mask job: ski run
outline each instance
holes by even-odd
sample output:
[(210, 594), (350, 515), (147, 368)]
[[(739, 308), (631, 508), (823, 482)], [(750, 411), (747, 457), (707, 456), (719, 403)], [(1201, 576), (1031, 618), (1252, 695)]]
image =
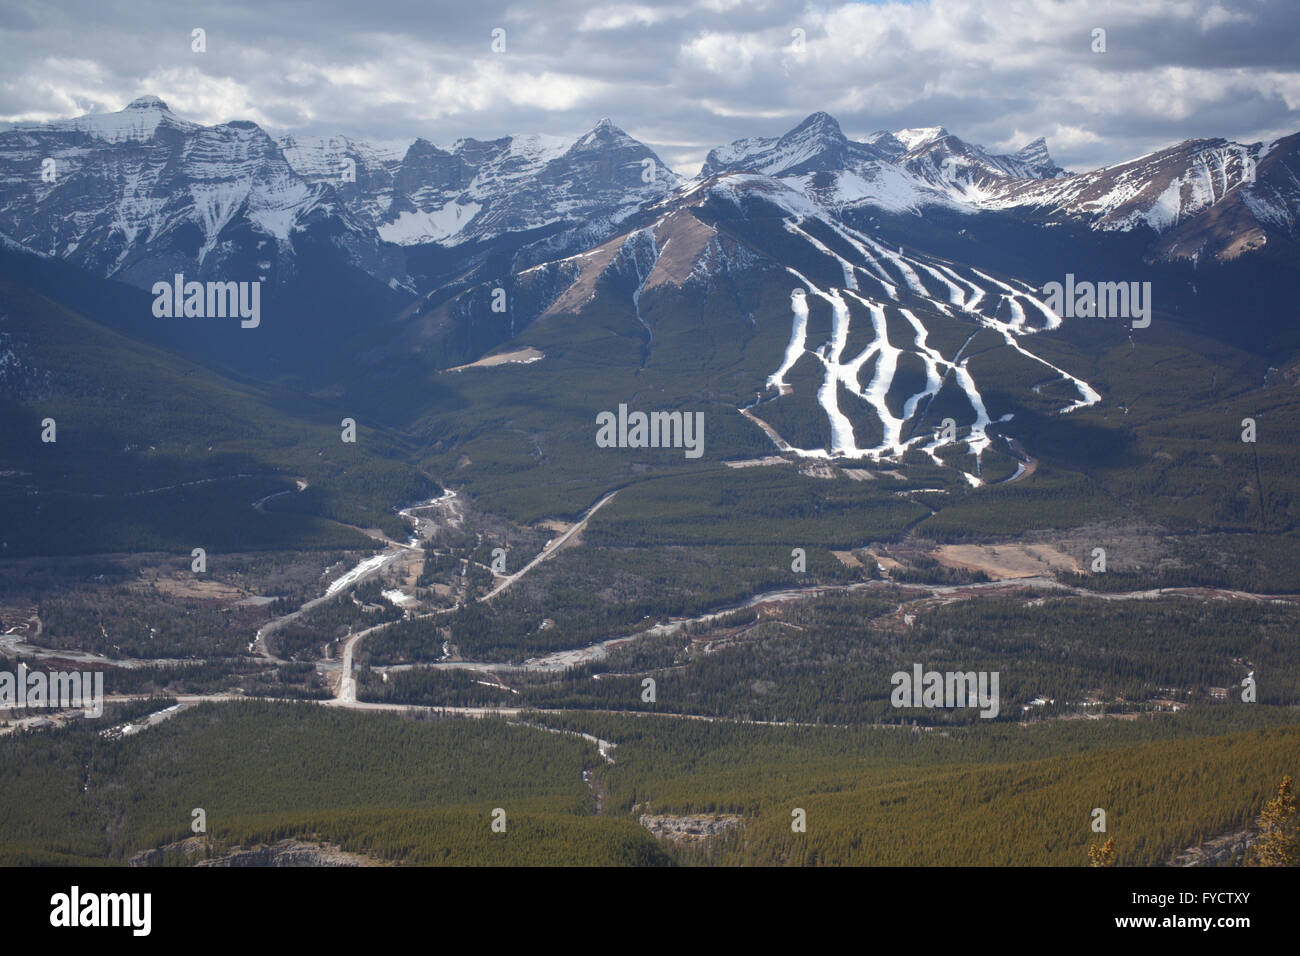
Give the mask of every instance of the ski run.
[[(786, 267), (798, 284), (791, 293), (792, 331), (779, 367), (766, 380), (770, 394), (759, 405), (795, 391), (786, 377), (805, 354), (816, 358), (824, 372), (816, 398), (829, 423), (830, 448), (799, 448), (766, 429), (776, 445), (805, 458), (897, 460), (913, 446), (943, 465), (936, 451), (947, 444), (965, 444), (975, 459), (976, 474), (965, 474), (971, 485), (979, 485), (979, 459), (992, 442), (985, 429), (993, 423), (977, 382), (962, 354), (981, 328), (1000, 334), (1007, 346), (1045, 369), (1045, 381), (1060, 379), (1078, 392), (1078, 399), (1058, 410), (1061, 415), (1099, 403), (1101, 396), (1091, 385), (1029, 351), (1019, 341), (1035, 333), (1059, 328), (1062, 321), (1025, 282), (1015, 286), (975, 269), (890, 249), (861, 232), (834, 220), (817, 218), (815, 224), (833, 234), (854, 257), (845, 256), (810, 232), (812, 220), (787, 219), (785, 229), (834, 262), (843, 276), (843, 287), (822, 288), (795, 268)], [(949, 380), (962, 392), (971, 412), (959, 425), (966, 432), (959, 437), (936, 427), (916, 429), (917, 419)], [(903, 307), (904, 300), (919, 309), (977, 323), (975, 330), (953, 357), (948, 359), (929, 342), (929, 331), (912, 309)], [(901, 414), (894, 414), (887, 401), (904, 353), (921, 360), (925, 383), (902, 403)], [(880, 442), (861, 446), (852, 421), (841, 405), (843, 391), (861, 401), (863, 407), (849, 411), (876, 417), (882, 427)], [(818, 300), (831, 310), (830, 338), (818, 343), (809, 340), (809, 300)], [(851, 332), (860, 334), (863, 320), (871, 324), (870, 342), (856, 354), (846, 348)], [(894, 329), (894, 342), (902, 341), (899, 332), (913, 340), (905, 350), (890, 342), (889, 322), (907, 324)], [(860, 373), (871, 362), (871, 378), (864, 385)]]

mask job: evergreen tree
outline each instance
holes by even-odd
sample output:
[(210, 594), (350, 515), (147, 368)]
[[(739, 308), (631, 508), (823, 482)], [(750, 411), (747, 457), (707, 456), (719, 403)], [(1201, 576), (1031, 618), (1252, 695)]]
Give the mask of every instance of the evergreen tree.
[(1115, 856), (1115, 847), (1113, 838), (1108, 838), (1104, 844), (1093, 844), (1089, 846), (1088, 852), (1090, 867), (1107, 867), (1113, 865)]
[(1250, 864), (1255, 866), (1290, 867), (1300, 865), (1300, 819), (1297, 814), (1297, 802), (1290, 775), (1286, 775), (1279, 786), (1277, 795), (1266, 804), (1259, 819), (1261, 834), (1252, 847)]

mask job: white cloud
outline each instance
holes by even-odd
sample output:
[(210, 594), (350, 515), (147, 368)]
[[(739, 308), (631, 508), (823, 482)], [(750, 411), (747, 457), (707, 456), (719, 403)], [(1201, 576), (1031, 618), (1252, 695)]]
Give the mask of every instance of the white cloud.
[(577, 27), (579, 31), (595, 31), (616, 30), (635, 25), (645, 26), (656, 24), (675, 17), (683, 15), (685, 11), (639, 5), (613, 4), (590, 9), (582, 18)]
[(1254, 19), (1251, 15), (1243, 11), (1229, 11), (1216, 2), (1199, 17), (1199, 26), (1203, 32), (1208, 32), (1230, 23), (1249, 23)]
[(1058, 123), (1053, 131), (1046, 136), (1049, 151), (1055, 149), (1059, 152), (1069, 153), (1083, 146), (1090, 146), (1098, 143), (1102, 140), (1097, 134), (1085, 128)]
[[(228, 0), (205, 15), (210, 54), (191, 54), (187, 32), (165, 18), (141, 16), (132, 0), (70, 0), (29, 8), (38, 29), (0, 28), (9, 79), (0, 83), (0, 117), (45, 119), (119, 107), (140, 92), (157, 93), (180, 113), (200, 122), (245, 118), (300, 132), (392, 139), (419, 135), (440, 142), (534, 131), (576, 136), (606, 114), (624, 126), (656, 130), (667, 144), (722, 143), (741, 136), (780, 134), (812, 110), (827, 109), (854, 130), (941, 125), (974, 142), (999, 144), (1046, 135), (1057, 161), (1073, 167), (1118, 161), (1157, 145), (1201, 135), (1243, 139), (1300, 127), (1300, 25), (1289, 0), (1138, 0), (1125, 4), (1083, 0), (954, 0), (808, 3), (798, 0), (551, 1), (543, 7), (512, 0), (369, 0), (322, 0), (308, 19), (276, 19), (250, 0)], [(508, 53), (490, 52), (491, 29), (508, 24)], [(1091, 54), (1091, 29), (1108, 29), (1108, 53)], [(803, 54), (791, 51), (791, 30), (807, 35)]]
[(680, 57), (683, 65), (694, 67), (722, 78), (734, 80), (747, 74), (756, 59), (765, 54), (775, 60), (776, 45), (754, 36), (713, 32), (707, 32), (693, 38), (681, 46)]

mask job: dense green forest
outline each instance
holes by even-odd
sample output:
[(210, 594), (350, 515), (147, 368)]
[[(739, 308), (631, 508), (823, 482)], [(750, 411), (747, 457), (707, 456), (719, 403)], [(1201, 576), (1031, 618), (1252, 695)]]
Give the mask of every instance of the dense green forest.
[[(779, 727), (610, 715), (537, 715), (538, 722), (594, 734), (616, 741), (615, 763), (598, 771), (608, 790), (607, 812), (740, 814), (744, 827), (686, 856), (688, 861), (729, 865), (1087, 865), (1091, 810), (1104, 807), (1122, 866), (1158, 864), (1193, 843), (1226, 830), (1249, 825), (1284, 773), (1293, 772), (1300, 754), (1300, 734), (1295, 712), (1265, 708), (1118, 721), (1064, 721), (1023, 727), (980, 725), (949, 730)], [(791, 832), (792, 809), (807, 811), (807, 833)]]
[[(844, 724), (917, 722), (923, 725), (986, 722), (975, 709), (898, 709), (891, 702), (891, 675), (920, 663), (925, 670), (999, 673), (1000, 722), (1200, 707), (1294, 706), (1300, 703), (1300, 661), (1293, 651), (1300, 610), (1296, 606), (1243, 600), (1206, 602), (1178, 596), (1113, 601), (1027, 590), (948, 603), (921, 600), (903, 587), (883, 587), (869, 592), (832, 594), (691, 626), (680, 633), (645, 637), (609, 648), (606, 657), (558, 672), (504, 671), (496, 675), (510, 690), (474, 685), (437, 670), (394, 671), (385, 682), (367, 676), (360, 689), (363, 699), (427, 705), (498, 703), (556, 708), (662, 711), (762, 720)], [(1256, 686), (1257, 703), (1242, 702), (1243, 681), (1251, 673)], [(656, 700), (642, 700), (643, 679), (656, 681)], [(485, 628), (510, 618), (478, 612)], [(907, 599), (910, 622), (898, 610)]]
[[(317, 821), (342, 837), (339, 823), (325, 820), (331, 813), (372, 814), (370, 824), (390, 842), (411, 830), (421, 833), (416, 859), (431, 861), (445, 844), (451, 854), (472, 853), (478, 839), (465, 831), (473, 817), (490, 837), (490, 813), (497, 806), (527, 814), (509, 834), (523, 843), (578, 829), (557, 818), (572, 817), (575, 824), (588, 821), (594, 802), (580, 772), (598, 761), (591, 747), (578, 738), (489, 720), (412, 720), (397, 716), (351, 714), (314, 705), (249, 701), (193, 708), (135, 736), (107, 741), (97, 733), (98, 724), (85, 720), (62, 730), (0, 737), (6, 784), (0, 796), (0, 844), (10, 853), (36, 852), (124, 860), (138, 851), (190, 836), (191, 809), (204, 808), (210, 826), (228, 834), (246, 826), (245, 819), (275, 813), (282, 820)], [(606, 855), (627, 844), (630, 828), (604, 825), (592, 829), (591, 845), (603, 844)], [(441, 822), (426, 833), (416, 812), (450, 808), (426, 819)]]
[[(410, 464), (410, 449), (404, 438), (373, 423), (359, 422), (357, 442), (341, 442), (341, 412), (284, 389), (224, 377), (168, 351), (133, 341), (22, 286), (0, 282), (0, 306), (6, 317), (6, 332), (43, 377), (20, 400), (0, 393), (0, 444), (6, 465), (0, 473), (0, 541), (6, 558), (34, 554), (80, 554), (125, 551), (240, 551), (357, 546), (365, 537), (339, 523), (405, 533), (405, 524), (392, 513), (393, 506), (436, 495), (438, 486)], [(281, 491), (288, 492), (258, 511), (251, 503)], [(42, 441), (45, 419), (55, 421), (54, 441)]]
[[(329, 843), (379, 860), (423, 864), (862, 864), (1085, 865), (1092, 808), (1105, 808), (1121, 864), (1152, 864), (1225, 829), (1248, 827), (1283, 773), (1295, 773), (1300, 737), (1293, 708), (1218, 709), (1124, 721), (1056, 721), (1027, 726), (982, 724), (939, 730), (905, 727), (785, 727), (597, 713), (526, 715), (520, 721), (346, 713), (313, 705), (245, 702), (194, 707), (136, 736), (107, 740), (83, 721), (61, 730), (0, 737), (8, 784), (0, 796), (0, 843), (5, 863), (123, 862), (144, 850), (191, 839), (191, 810), (205, 809), (207, 824), (202, 854), (169, 853), (163, 862), (184, 863), (286, 838)], [(738, 814), (740, 827), (701, 845), (660, 844), (636, 822), (644, 814)], [(136, 719), (171, 703), (159, 698), (109, 712), (112, 721)], [(607, 763), (580, 734), (595, 734), (614, 743)], [(791, 810), (806, 811), (807, 833), (790, 831)], [(496, 809), (505, 810), (506, 833), (490, 828)]]

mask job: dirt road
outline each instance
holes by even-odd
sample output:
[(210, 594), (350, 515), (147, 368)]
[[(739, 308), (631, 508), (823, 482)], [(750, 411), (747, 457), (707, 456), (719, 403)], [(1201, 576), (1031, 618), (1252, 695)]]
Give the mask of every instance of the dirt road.
[(533, 569), (565, 548), (575, 535), (580, 534), (594, 514), (617, 495), (618, 491), (612, 491), (595, 503), (575, 524), (556, 539), (546, 548), (521, 569), (513, 574), (503, 577), (495, 587), (479, 600), (488, 601), (511, 586)]

